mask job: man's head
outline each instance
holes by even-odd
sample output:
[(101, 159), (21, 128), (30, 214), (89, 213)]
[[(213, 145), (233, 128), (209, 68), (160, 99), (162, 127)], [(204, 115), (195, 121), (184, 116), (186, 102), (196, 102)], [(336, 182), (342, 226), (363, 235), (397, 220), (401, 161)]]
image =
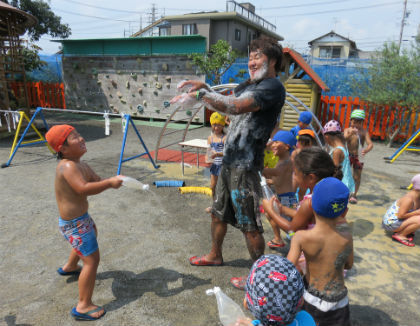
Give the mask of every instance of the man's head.
[(288, 151), (291, 152), (296, 144), (296, 138), (290, 131), (286, 131), (280, 130), (274, 135), (272, 139), (271, 148), (274, 154), (274, 155), (279, 156)]
[(250, 53), (248, 65), (250, 77), (251, 80), (260, 80), (269, 77), (275, 77), (281, 69), (283, 57), (283, 51), (282, 47), (275, 39), (267, 37), (260, 37), (260, 38), (253, 40), (250, 45)]
[(244, 303), (254, 316), (256, 318), (261, 321), (262, 325), (287, 325), (294, 321), (304, 290), (304, 286), (302, 278), (294, 265), (287, 259), (278, 255), (262, 255), (253, 265), (247, 280), (246, 287), (246, 293)]
[(349, 196), (349, 190), (347, 186), (342, 182), (336, 178), (332, 177), (327, 177), (318, 182), (315, 186), (313, 190), (312, 201), (312, 205), (313, 209), (317, 216), (320, 216), (326, 218), (334, 219), (346, 213), (347, 209), (348, 202)]

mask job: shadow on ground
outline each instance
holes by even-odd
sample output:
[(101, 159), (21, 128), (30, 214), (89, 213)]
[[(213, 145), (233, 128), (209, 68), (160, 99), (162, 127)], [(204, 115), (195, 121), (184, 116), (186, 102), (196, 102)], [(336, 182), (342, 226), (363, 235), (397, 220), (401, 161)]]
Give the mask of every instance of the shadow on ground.
[[(105, 310), (110, 311), (116, 310), (142, 297), (145, 292), (152, 292), (161, 297), (167, 297), (176, 295), (186, 290), (190, 290), (202, 285), (211, 284), (211, 279), (202, 279), (190, 274), (185, 274), (161, 267), (148, 270), (139, 274), (128, 271), (110, 271), (97, 274), (97, 280), (113, 279), (112, 286), (112, 290), (115, 300), (109, 303), (104, 305)], [(171, 288), (168, 283), (182, 283)]]

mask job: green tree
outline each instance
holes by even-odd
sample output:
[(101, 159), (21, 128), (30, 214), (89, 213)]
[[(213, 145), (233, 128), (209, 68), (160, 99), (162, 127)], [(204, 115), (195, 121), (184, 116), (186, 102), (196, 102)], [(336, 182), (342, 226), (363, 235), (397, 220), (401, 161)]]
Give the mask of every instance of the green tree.
[(38, 41), (42, 35), (48, 34), (53, 37), (67, 38), (71, 35), (71, 30), (68, 24), (63, 24), (60, 17), (54, 14), (50, 7), (49, 3), (42, 0), (0, 0), (1, 1), (13, 6), (34, 16), (38, 19), (38, 23), (27, 31), (28, 39), (28, 46), (23, 51), (25, 70), (29, 72), (35, 69), (42, 68), (45, 64), (38, 56), (39, 51), (42, 49), (34, 44), (34, 42)]
[[(369, 105), (390, 106), (395, 113), (397, 111), (397, 107), (404, 108), (405, 113), (420, 111), (420, 47), (413, 45), (410, 49), (401, 51), (396, 43), (385, 43), (372, 60), (370, 66), (366, 69), (359, 69), (360, 73), (357, 78), (353, 78), (352, 83), (353, 95), (358, 96), (363, 100), (369, 103)], [(389, 146), (391, 146), (396, 136), (407, 122), (411, 115), (402, 113), (400, 121), (396, 119), (393, 125), (389, 127), (388, 134), (390, 139)], [(403, 121), (404, 116), (407, 118)]]
[(204, 73), (209, 80), (211, 80), (212, 84), (220, 84), (220, 80), (223, 75), (232, 65), (239, 56), (238, 52), (232, 49), (228, 42), (224, 40), (219, 40), (211, 46), (209, 52), (203, 55), (203, 54), (196, 53), (189, 56), (195, 65), (198, 66), (202, 73)]

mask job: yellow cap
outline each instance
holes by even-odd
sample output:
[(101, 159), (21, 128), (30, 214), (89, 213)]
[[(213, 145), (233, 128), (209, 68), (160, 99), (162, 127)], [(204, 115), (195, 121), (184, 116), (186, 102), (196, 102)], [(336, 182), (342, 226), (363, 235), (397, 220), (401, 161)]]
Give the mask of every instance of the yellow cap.
[(211, 125), (218, 124), (224, 126), (225, 124), (225, 117), (220, 114), (221, 113), (215, 112), (211, 114), (210, 119), (210, 123)]

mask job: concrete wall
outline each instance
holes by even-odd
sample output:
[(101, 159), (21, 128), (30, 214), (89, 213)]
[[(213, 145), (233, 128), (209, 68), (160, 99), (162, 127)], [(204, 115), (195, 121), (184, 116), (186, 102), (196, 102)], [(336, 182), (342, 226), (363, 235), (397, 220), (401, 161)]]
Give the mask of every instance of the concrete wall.
[[(173, 110), (172, 106), (166, 107), (171, 98), (178, 94), (176, 87), (179, 82), (185, 79), (198, 79), (204, 81), (204, 75), (196, 75), (196, 69), (186, 56), (105, 56), (97, 57), (73, 56), (69, 57), (63, 56), (63, 80), (65, 85), (66, 101), (67, 108), (102, 112), (106, 110), (116, 113), (128, 113), (133, 116), (147, 118), (166, 119)], [(190, 114), (189, 109), (177, 114), (174, 118), (178, 119), (187, 118)], [(204, 110), (202, 111), (195, 122), (204, 122)]]

